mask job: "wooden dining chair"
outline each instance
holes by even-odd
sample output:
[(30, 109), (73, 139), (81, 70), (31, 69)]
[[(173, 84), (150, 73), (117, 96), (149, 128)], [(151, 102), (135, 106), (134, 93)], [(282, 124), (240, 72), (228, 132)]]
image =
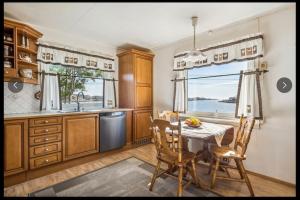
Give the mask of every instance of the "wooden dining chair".
[[(160, 113), (158, 110), (158, 117), (159, 119), (163, 119), (168, 121), (172, 123), (173, 122), (178, 122), (179, 118), (179, 114), (180, 113), (171, 111), (165, 110)], [(167, 133), (167, 143), (168, 143), (171, 148), (172, 146), (173, 152), (178, 144), (178, 137), (176, 137), (173, 131), (171, 133)]]
[[(236, 137), (234, 145), (234, 149), (226, 146), (218, 147), (214, 147), (212, 150), (212, 154), (211, 167), (213, 168), (211, 172), (211, 183), (210, 187), (214, 189), (216, 179), (220, 179), (233, 181), (246, 182), (248, 188), (250, 192), (251, 196), (255, 196), (249, 179), (246, 172), (243, 162), (246, 158), (245, 154), (247, 149), (248, 144), (250, 140), (251, 135), (255, 121), (252, 117), (251, 119), (241, 116), (240, 118), (239, 128), (238, 128)], [(222, 158), (227, 158), (235, 161), (236, 166), (228, 165), (223, 165), (219, 163)], [(237, 169), (241, 178), (232, 178), (227, 168)], [(223, 167), (228, 177), (221, 176), (217, 176), (217, 171), (219, 167)]]
[[(165, 174), (174, 178), (178, 179), (178, 183), (177, 196), (182, 196), (183, 189), (192, 183), (196, 184), (198, 187), (203, 188), (201, 185), (200, 180), (197, 175), (195, 165), (195, 161), (196, 155), (193, 153), (182, 149), (181, 123), (179, 119), (178, 126), (172, 126), (170, 122), (166, 120), (160, 119), (154, 119), (151, 124), (154, 141), (157, 153), (157, 158), (158, 162), (151, 181), (149, 188), (152, 192), (155, 180), (163, 174)], [(166, 133), (167, 128), (178, 131), (178, 148), (174, 152), (170, 147), (167, 142)], [(165, 163), (169, 166), (167, 170), (160, 172), (160, 168), (161, 162)], [(184, 169), (191, 175), (191, 179), (186, 179), (183, 175)], [(178, 175), (173, 174), (174, 168), (178, 171)], [(187, 182), (183, 186), (183, 181)]]

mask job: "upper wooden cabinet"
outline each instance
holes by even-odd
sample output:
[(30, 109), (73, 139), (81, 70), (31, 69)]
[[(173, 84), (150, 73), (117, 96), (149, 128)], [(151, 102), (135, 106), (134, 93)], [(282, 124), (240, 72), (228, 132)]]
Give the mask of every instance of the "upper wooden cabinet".
[(95, 153), (99, 151), (99, 114), (89, 114), (87, 115), (81, 115), (67, 116), (63, 117), (63, 160), (67, 160)]
[[(4, 81), (8, 81), (12, 78), (17, 78), (26, 83), (35, 84), (39, 84), (38, 77), (38, 73), (37, 54), (38, 48), (36, 43), (38, 39), (42, 37), (42, 33), (41, 33), (29, 26), (25, 24), (8, 19), (4, 19), (4, 67), (3, 65), (4, 71)], [(22, 75), (25, 73), (22, 73), (24, 69), (31, 69), (33, 77), (29, 78)]]
[(27, 170), (28, 168), (28, 120), (7, 120), (9, 121), (4, 121), (4, 176), (6, 176), (16, 174)]
[(152, 85), (153, 73), (153, 60), (154, 54), (150, 53), (132, 49), (118, 54), (119, 60), (119, 106), (122, 107), (137, 109), (152, 109), (153, 99)]

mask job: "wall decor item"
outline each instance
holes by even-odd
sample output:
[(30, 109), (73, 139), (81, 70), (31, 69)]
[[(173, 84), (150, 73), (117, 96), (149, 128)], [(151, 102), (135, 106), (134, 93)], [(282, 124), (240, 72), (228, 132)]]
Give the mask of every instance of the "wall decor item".
[(34, 94), (35, 99), (39, 100), (41, 95), (41, 91), (39, 91)]
[(11, 35), (7, 35), (6, 37), (6, 41), (12, 42), (13, 40)]
[(24, 68), (19, 70), (21, 77), (32, 79), (33, 78), (32, 73), (32, 69), (28, 69)]
[(26, 39), (24, 33), (22, 36), (21, 42), (21, 46), (25, 48), (26, 46)]
[(4, 56), (10, 56), (12, 54), (13, 48), (12, 47), (8, 45), (4, 45)]
[(4, 62), (4, 67), (7, 68), (11, 68), (12, 66), (11, 60), (10, 62), (7, 58)]
[[(205, 59), (200, 55), (194, 59), (190, 60), (186, 60), (185, 56), (189, 54), (189, 52), (183, 52), (177, 53), (174, 57), (174, 61), (173, 70), (176, 71), (189, 69), (211, 65), (217, 64), (221, 64), (236, 61), (251, 60), (255, 59), (259, 57), (263, 57), (264, 53), (263, 44), (263, 33), (257, 33), (249, 35), (233, 40), (223, 42), (211, 45), (200, 50), (205, 53), (206, 57)], [(185, 65), (181, 61), (186, 61)]]
[(28, 54), (23, 53), (19, 53), (19, 58), (23, 61), (27, 62), (32, 63), (32, 61), (30, 57), (31, 56), (26, 55)]
[(30, 49), (29, 48), (29, 39), (30, 38), (26, 37), (26, 48)]

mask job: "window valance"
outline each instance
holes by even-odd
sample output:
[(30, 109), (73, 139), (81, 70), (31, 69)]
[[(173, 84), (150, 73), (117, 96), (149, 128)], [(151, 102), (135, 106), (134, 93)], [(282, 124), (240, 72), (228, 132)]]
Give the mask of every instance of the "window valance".
[(212, 65), (229, 63), (235, 61), (253, 60), (254, 59), (263, 56), (263, 33), (255, 33), (257, 34), (252, 34), (245, 37), (240, 38), (233, 40), (224, 42), (209, 46), (206, 48), (200, 49), (207, 57), (204, 59), (199, 58), (194, 61), (185, 61), (184, 58), (186, 52), (177, 53), (174, 57), (174, 66), (172, 70), (177, 71), (199, 67), (202, 67)]
[(80, 50), (67, 47), (62, 47), (46, 43), (38, 43), (38, 48), (37, 61), (48, 64), (59, 64), (63, 66), (84, 67), (84, 68), (99, 69), (103, 71), (108, 71), (115, 72), (114, 59), (112, 58), (93, 53), (91, 53)]

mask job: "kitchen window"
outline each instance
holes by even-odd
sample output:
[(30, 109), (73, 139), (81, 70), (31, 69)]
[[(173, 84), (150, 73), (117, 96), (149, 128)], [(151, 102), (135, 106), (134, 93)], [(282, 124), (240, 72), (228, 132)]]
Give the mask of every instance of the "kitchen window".
[[(187, 113), (191, 113), (195, 115), (201, 116), (212, 117), (226, 117), (233, 118), (235, 113), (237, 95), (239, 79), (239, 75), (235, 75), (214, 77), (208, 77), (211, 76), (226, 74), (238, 74), (242, 70), (247, 70), (247, 61), (243, 62), (235, 62), (227, 64), (217, 65), (213, 65), (208, 67), (196, 68), (188, 70), (187, 93)], [(196, 77), (207, 77), (205, 78), (189, 79)]]
[[(98, 108), (103, 108), (103, 79), (98, 79), (102, 77), (102, 74), (100, 70), (82, 68), (74, 67), (66, 67), (59, 65), (52, 65), (50, 68), (50, 72), (61, 74), (60, 79), (60, 89), (62, 108), (64, 110), (71, 110), (77, 107), (76, 99), (77, 101), (77, 95), (80, 91), (84, 93), (84, 97), (81, 95), (79, 95), (79, 100), (82, 108), (86, 108), (88, 107), (93, 108), (97, 107)], [(94, 78), (88, 78), (90, 77), (96, 77)], [(66, 75), (68, 76), (61, 76)]]

